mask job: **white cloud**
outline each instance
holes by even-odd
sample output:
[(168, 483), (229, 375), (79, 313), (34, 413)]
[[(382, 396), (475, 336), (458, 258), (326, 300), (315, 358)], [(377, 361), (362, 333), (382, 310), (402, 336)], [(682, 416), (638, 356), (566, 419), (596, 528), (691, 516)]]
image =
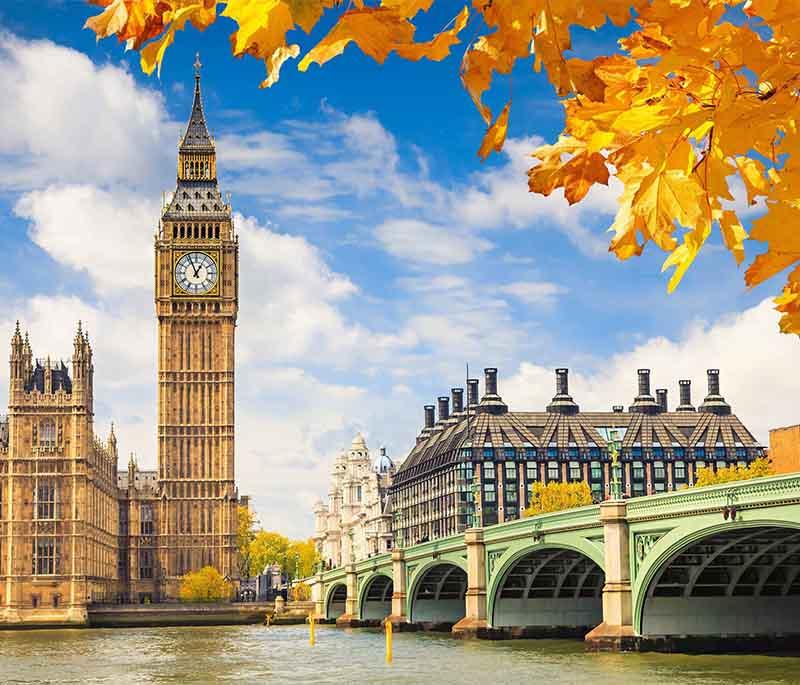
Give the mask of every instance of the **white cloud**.
[(504, 148), (505, 163), (474, 175), (471, 184), (452, 193), (451, 202), (453, 219), (456, 223), (480, 229), (524, 229), (555, 230), (564, 234), (580, 252), (591, 257), (600, 257), (606, 254), (608, 241), (602, 232), (587, 226), (595, 224), (598, 215), (612, 217), (617, 211), (616, 199), (620, 189), (619, 184), (612, 180), (610, 186), (595, 185), (580, 203), (570, 207), (559, 190), (548, 197), (528, 192), (527, 171), (533, 164), (530, 152), (545, 141), (537, 136), (523, 139), (508, 139)]
[(152, 279), (152, 240), (157, 227), (158, 203), (122, 190), (108, 192), (89, 185), (48, 187), (44, 190), (25, 193), (14, 206), (15, 215), (30, 221), (29, 233), (31, 240), (57, 261), (76, 270), (88, 272), (98, 290), (111, 294), (118, 288), (134, 288), (149, 287)]
[(569, 289), (554, 283), (545, 281), (518, 281), (498, 287), (498, 291), (502, 293), (510, 295), (527, 304), (547, 306), (554, 304), (558, 296), (565, 294)]
[[(676, 340), (663, 337), (652, 338), (607, 359), (596, 359), (592, 368), (577, 368), (570, 372), (570, 393), (582, 409), (607, 411), (615, 404), (630, 405), (636, 393), (636, 369), (651, 368), (651, 387), (668, 387), (670, 404), (673, 408), (677, 402), (678, 379), (692, 379), (693, 404), (699, 405), (707, 392), (706, 373), (707, 368), (720, 368), (721, 391), (735, 413), (757, 438), (767, 443), (769, 428), (800, 422), (797, 399), (800, 395), (800, 349), (796, 337), (780, 334), (777, 328), (777, 315), (768, 299), (761, 304), (713, 323), (695, 322)], [(513, 377), (502, 382), (501, 394), (511, 407), (521, 410), (541, 410), (553, 396), (555, 383), (553, 369), (525, 361)]]
[(0, 185), (13, 188), (26, 188), (55, 181), (68, 181), (77, 177), (86, 183), (110, 183), (125, 181), (137, 185), (160, 186), (166, 171), (174, 168), (174, 151), (179, 129), (168, 117), (162, 96), (155, 91), (138, 86), (127, 70), (111, 65), (97, 66), (84, 54), (46, 40), (26, 41), (7, 33), (0, 33), (0, 90), (5, 98), (0, 113)]
[(452, 265), (468, 263), (478, 255), (491, 249), (493, 245), (488, 241), (470, 234), (456, 231), (447, 227), (413, 219), (392, 219), (384, 222), (377, 227), (375, 233), (377, 239), (388, 252), (397, 258), (418, 264), (437, 265)]

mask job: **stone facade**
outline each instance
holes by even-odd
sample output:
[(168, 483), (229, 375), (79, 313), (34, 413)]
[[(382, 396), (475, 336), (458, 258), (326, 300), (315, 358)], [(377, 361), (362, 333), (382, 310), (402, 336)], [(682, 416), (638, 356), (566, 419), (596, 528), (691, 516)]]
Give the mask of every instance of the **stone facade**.
[(388, 498), (388, 490), (395, 472), (395, 466), (382, 447), (376, 460), (372, 458), (362, 435), (358, 434), (347, 451), (343, 451), (335, 460), (331, 473), (331, 484), (328, 496), (328, 505), (319, 500), (314, 507), (315, 523), (314, 539), (321, 557), (329, 568), (351, 563), (390, 550), (392, 546), (392, 521), (391, 504)]
[(98, 440), (93, 431), (93, 356), (88, 337), (79, 327), (74, 339), (71, 377), (64, 363), (34, 359), (28, 335), (22, 336), (18, 324), (11, 341), (9, 406), (0, 439), (0, 563), (1, 622), (35, 622), (84, 623), (87, 603), (109, 599), (116, 590), (118, 554), (117, 445), (113, 430), (106, 441)]
[(78, 324), (70, 363), (34, 359), (29, 338), (16, 327), (11, 342), (8, 417), (0, 417), (0, 623), (84, 624), (89, 604), (107, 602), (154, 602), (177, 599), (181, 575), (210, 564), (236, 582), (236, 538), (238, 495), (234, 479), (234, 336), (238, 306), (238, 241), (232, 225), (231, 210), (217, 189), (215, 147), (205, 123), (200, 90), (199, 64), (196, 64), (194, 100), (190, 120), (179, 147), (176, 191), (163, 211), (155, 241), (155, 304), (158, 321), (158, 465), (155, 471), (140, 470), (132, 454), (126, 471), (119, 471), (115, 431), (102, 441), (93, 430), (93, 352), (87, 335)]

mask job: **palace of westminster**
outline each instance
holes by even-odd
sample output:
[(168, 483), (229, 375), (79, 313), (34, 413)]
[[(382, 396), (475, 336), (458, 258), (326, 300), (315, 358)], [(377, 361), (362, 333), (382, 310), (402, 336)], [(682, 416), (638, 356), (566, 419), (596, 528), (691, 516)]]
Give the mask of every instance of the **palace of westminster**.
[[(88, 337), (78, 324), (71, 364), (38, 359), (18, 324), (11, 341), (8, 415), (0, 420), (0, 623), (85, 623), (91, 603), (168, 601), (177, 599), (182, 575), (210, 564), (237, 583), (236, 544), (238, 495), (234, 478), (234, 340), (238, 306), (238, 246), (229, 206), (218, 191), (215, 147), (203, 113), (198, 62), (191, 116), (179, 146), (176, 190), (164, 208), (155, 239), (155, 305), (158, 324), (158, 393), (157, 470), (141, 471), (132, 457), (126, 471), (118, 471), (118, 448), (113, 429), (106, 440), (98, 439), (93, 428), (93, 353)], [(584, 412), (569, 394), (567, 369), (556, 370), (556, 394), (544, 411), (511, 411), (499, 395), (496, 369), (486, 369), (483, 395), (475, 378), (445, 397), (425, 407), (425, 422), (412, 450), (397, 468), (383, 450), (374, 463), (361, 436), (333, 464), (328, 502), (315, 505), (315, 541), (325, 565), (335, 566), (401, 546), (521, 517), (534, 483), (586, 481), (597, 501), (608, 496), (610, 478), (608, 444), (619, 441), (624, 493), (630, 497), (691, 486), (699, 468), (748, 463), (765, 452), (721, 395), (718, 372), (708, 372), (708, 394), (699, 406), (692, 405), (689, 381), (680, 381), (680, 404), (670, 411), (665, 389), (651, 395), (649, 370), (638, 370), (638, 393), (626, 412), (621, 405), (605, 412)]]
[(16, 326), (11, 343), (8, 415), (0, 421), (0, 623), (83, 623), (92, 602), (139, 602), (177, 599), (181, 575), (210, 564), (235, 581), (238, 495), (234, 480), (234, 339), (238, 305), (238, 243), (232, 223), (231, 209), (218, 191), (215, 147), (206, 125), (201, 98), (199, 67), (196, 63), (194, 99), (190, 119), (179, 146), (176, 190), (162, 214), (155, 240), (155, 305), (158, 322), (158, 392), (157, 471), (142, 471), (132, 457), (126, 471), (117, 471), (118, 449), (113, 429), (105, 441), (96, 436), (93, 426), (93, 354), (89, 339), (78, 324), (71, 364), (35, 358), (31, 341)]

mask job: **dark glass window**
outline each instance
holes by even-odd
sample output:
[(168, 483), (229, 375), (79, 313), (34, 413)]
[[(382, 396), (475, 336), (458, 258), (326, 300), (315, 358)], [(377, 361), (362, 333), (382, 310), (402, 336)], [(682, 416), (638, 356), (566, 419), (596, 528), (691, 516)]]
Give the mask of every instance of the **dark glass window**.
[(505, 475), (506, 481), (517, 481), (517, 467), (515, 462), (505, 462), (504, 467), (505, 471)]
[(36, 519), (56, 519), (57, 487), (55, 481), (47, 480), (41, 481), (37, 484)]
[(483, 457), (489, 459), (493, 458), (494, 456), (494, 451), (493, 447), (484, 447), (483, 450)]
[(701, 459), (705, 457), (705, 448), (703, 447), (699, 447), (699, 446), (694, 448), (694, 453), (696, 458), (701, 458)]
[(533, 482), (538, 481), (538, 462), (527, 462), (526, 465), (526, 478), (529, 482)]
[(525, 457), (529, 459), (534, 458), (538, 455), (535, 448), (530, 447), (526, 447), (525, 450)]
[(683, 458), (685, 455), (685, 449), (682, 447), (674, 447), (673, 449), (673, 453), (676, 458)]
[(547, 457), (550, 458), (557, 458), (558, 456), (558, 451), (556, 447), (548, 447), (547, 450)]
[(38, 575), (55, 575), (59, 573), (59, 563), (57, 545), (55, 539), (51, 537), (39, 537), (33, 543), (33, 574)]
[(600, 449), (596, 446), (594, 446), (589, 448), (589, 456), (592, 458), (599, 458), (600, 456)]
[(504, 454), (505, 458), (509, 459), (513, 459), (515, 456), (515, 448), (511, 447), (505, 447), (504, 450)]

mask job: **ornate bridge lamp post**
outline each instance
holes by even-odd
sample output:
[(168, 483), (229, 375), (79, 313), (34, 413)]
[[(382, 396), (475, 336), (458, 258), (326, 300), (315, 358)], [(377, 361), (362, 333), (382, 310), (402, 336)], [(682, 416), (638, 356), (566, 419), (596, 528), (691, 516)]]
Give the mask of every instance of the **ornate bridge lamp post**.
[(397, 508), (393, 514), (393, 523), (394, 529), (395, 547), (402, 550), (403, 544), (402, 533), (402, 529), (400, 528), (400, 524), (402, 512), (402, 508)]
[(474, 528), (479, 526), (477, 507), (478, 505), (478, 497), (480, 490), (480, 485), (477, 470), (470, 486), (470, 488), (472, 499), (470, 515), (470, 527)]
[(611, 479), (611, 500), (622, 500), (621, 466), (620, 461), (621, 441), (617, 430), (610, 431), (607, 447), (611, 463), (612, 478)]

